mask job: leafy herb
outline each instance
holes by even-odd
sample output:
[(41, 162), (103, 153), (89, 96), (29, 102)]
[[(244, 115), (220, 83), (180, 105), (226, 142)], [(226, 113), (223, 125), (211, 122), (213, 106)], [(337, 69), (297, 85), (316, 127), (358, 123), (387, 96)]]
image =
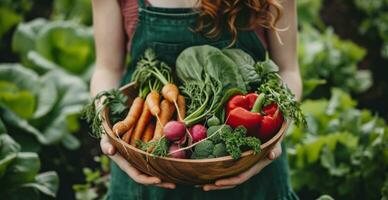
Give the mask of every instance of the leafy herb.
[(228, 131), (220, 132), (221, 139), (222, 139), (226, 146), (227, 151), (232, 157), (235, 160), (241, 157), (243, 147), (244, 148), (248, 148), (253, 150), (255, 154), (260, 152), (260, 145), (261, 143), (259, 139), (254, 137), (246, 137), (246, 133), (247, 131), (245, 127), (241, 126), (239, 126), (232, 132), (233, 131)]
[[(108, 91), (103, 91), (97, 94), (89, 104), (85, 105), (81, 113), (81, 117), (87, 121), (91, 125), (92, 131), (90, 134), (92, 136), (98, 138), (104, 133), (102, 126), (103, 118), (101, 114), (105, 107), (109, 105), (109, 109), (111, 118), (115, 116), (121, 115), (123, 113), (127, 110), (127, 98), (119, 89), (113, 89)], [(101, 102), (102, 99), (102, 104)]]
[(294, 94), (290, 90), (283, 82), (280, 76), (277, 74), (278, 68), (275, 63), (267, 58), (267, 60), (263, 62), (259, 62), (255, 64), (256, 71), (262, 78), (262, 82), (257, 90), (261, 93), (264, 93), (266, 98), (264, 103), (268, 103), (275, 102), (279, 107), (279, 108), (283, 114), (293, 120), (295, 124), (300, 125), (307, 126), (307, 123), (305, 117), (300, 108), (300, 103), (296, 99)]
[(168, 140), (164, 137), (163, 137), (158, 141), (151, 141), (146, 143), (140, 140), (137, 140), (136, 142), (136, 146), (142, 150), (147, 152), (150, 149), (154, 149), (149, 153), (152, 154), (154, 156), (159, 156), (164, 157), (168, 155)]

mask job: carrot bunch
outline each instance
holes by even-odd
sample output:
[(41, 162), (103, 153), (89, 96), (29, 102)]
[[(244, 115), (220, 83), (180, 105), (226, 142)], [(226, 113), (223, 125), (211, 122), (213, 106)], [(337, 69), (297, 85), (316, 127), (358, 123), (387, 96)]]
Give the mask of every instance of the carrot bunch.
[(171, 75), (171, 69), (164, 63), (157, 60), (153, 50), (146, 50), (144, 56), (137, 64), (136, 69), (132, 77), (132, 81), (136, 82), (139, 86), (139, 96), (134, 99), (126, 116), (123, 120), (116, 123), (113, 127), (113, 132), (125, 142), (135, 146), (138, 140), (145, 142), (156, 141), (163, 137), (163, 128), (167, 122), (172, 121), (176, 113), (177, 120), (181, 121), (185, 118), (186, 109), (185, 100), (183, 96), (179, 94), (179, 89), (173, 82)]

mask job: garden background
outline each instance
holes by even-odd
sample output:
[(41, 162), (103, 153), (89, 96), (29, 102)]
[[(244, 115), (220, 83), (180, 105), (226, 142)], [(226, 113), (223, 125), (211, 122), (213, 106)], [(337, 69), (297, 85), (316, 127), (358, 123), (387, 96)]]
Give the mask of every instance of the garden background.
[[(0, 196), (10, 199), (103, 199), (108, 186), (109, 168), (107, 157), (101, 156), (98, 140), (88, 136), (89, 128), (80, 118), (79, 111), (89, 99), (88, 84), (95, 61), (90, 0), (1, 0), (0, 6)], [(299, 18), (299, 60), (302, 72), (304, 90), (302, 107), (308, 118), (308, 130), (292, 126), (286, 139), (293, 186), (302, 199), (315, 199), (326, 193), (336, 199), (388, 199), (388, 85), (388, 0), (298, 0)]]

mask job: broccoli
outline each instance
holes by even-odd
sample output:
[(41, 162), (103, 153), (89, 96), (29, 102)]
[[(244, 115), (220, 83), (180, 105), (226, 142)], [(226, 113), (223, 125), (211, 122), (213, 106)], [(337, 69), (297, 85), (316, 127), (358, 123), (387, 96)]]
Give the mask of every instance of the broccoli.
[[(209, 139), (215, 143), (220, 143), (222, 141), (220, 137), (221, 134), (224, 133), (229, 133), (233, 131), (231, 127), (228, 125), (219, 125), (217, 126), (212, 126), (208, 128), (207, 133), (207, 137), (211, 137), (210, 136), (217, 132), (217, 135), (214, 136)], [(222, 130), (219, 130), (220, 129)]]
[(214, 146), (213, 142), (209, 140), (206, 140), (201, 142), (195, 146), (194, 151), (195, 157), (200, 159), (201, 158), (206, 158), (213, 153)]
[(228, 155), (228, 152), (227, 152), (225, 144), (221, 143), (219, 143), (215, 145), (212, 153), (215, 157), (220, 157)]
[(213, 116), (207, 120), (207, 124), (209, 127), (219, 125), (220, 124), (220, 120), (215, 116)]

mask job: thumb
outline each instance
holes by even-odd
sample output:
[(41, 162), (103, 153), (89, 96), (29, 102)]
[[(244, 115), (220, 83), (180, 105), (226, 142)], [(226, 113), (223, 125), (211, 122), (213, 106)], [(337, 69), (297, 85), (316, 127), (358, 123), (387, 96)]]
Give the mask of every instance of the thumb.
[(116, 149), (109, 141), (108, 137), (104, 134), (101, 137), (100, 146), (103, 153), (109, 156), (110, 155), (114, 155), (116, 153)]

